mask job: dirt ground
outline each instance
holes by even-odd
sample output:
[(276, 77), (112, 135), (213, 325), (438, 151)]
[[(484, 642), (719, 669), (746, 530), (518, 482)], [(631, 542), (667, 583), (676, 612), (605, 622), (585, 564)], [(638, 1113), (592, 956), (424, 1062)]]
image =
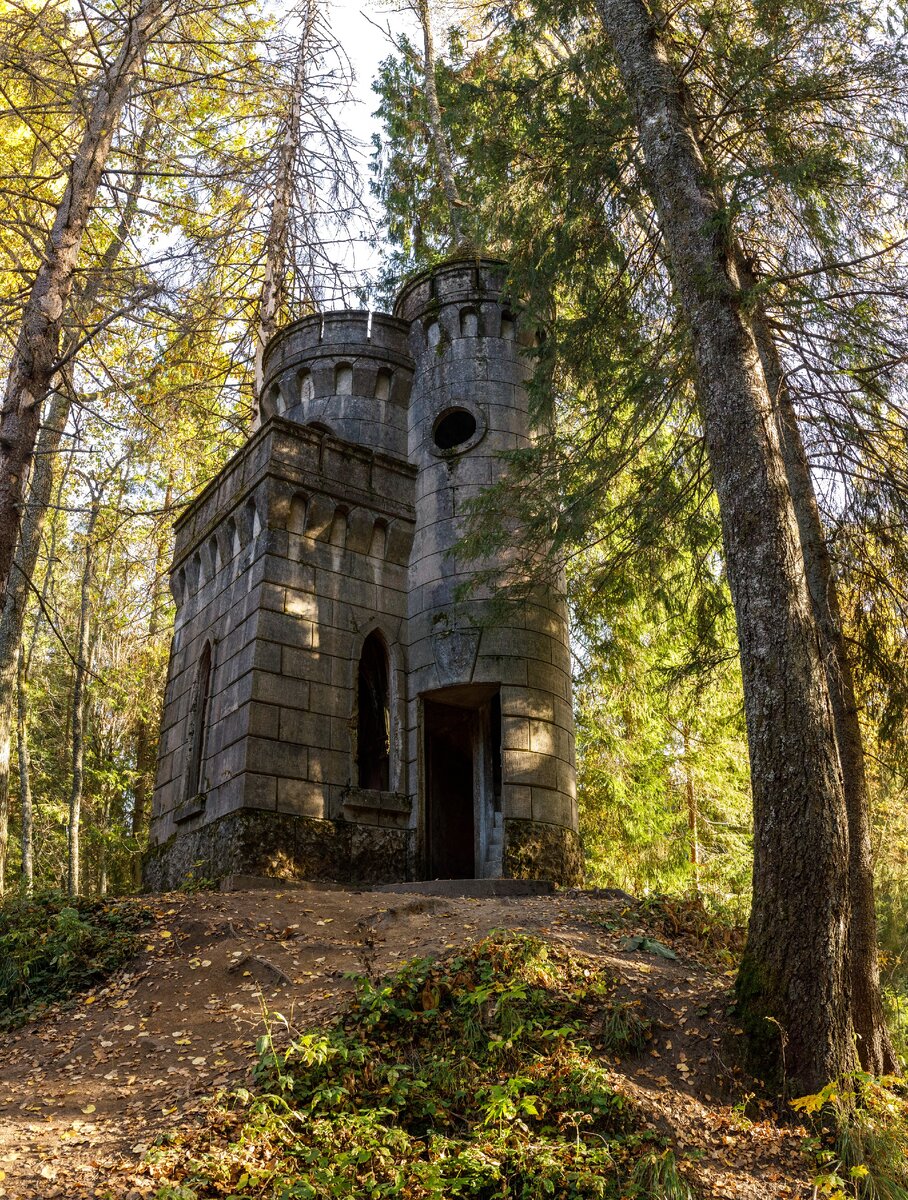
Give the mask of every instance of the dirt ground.
[(157, 921), (145, 931), (144, 948), (132, 967), (105, 987), (3, 1038), (0, 1062), (0, 1196), (5, 1200), (133, 1200), (153, 1196), (159, 1185), (143, 1161), (148, 1148), (169, 1131), (202, 1121), (216, 1093), (247, 1080), (265, 1013), (281, 1013), (298, 1029), (316, 1024), (341, 1006), (350, 987), (346, 974), (384, 972), (415, 956), (434, 954), (477, 939), (494, 927), (538, 933), (591, 956), (593, 966), (618, 979), (625, 995), (639, 999), (655, 1030), (650, 1049), (638, 1059), (614, 1065), (615, 1086), (634, 1096), (652, 1124), (701, 1154), (691, 1178), (704, 1197), (758, 1200), (811, 1195), (799, 1149), (802, 1130), (773, 1123), (744, 1078), (729, 1063), (728, 978), (698, 964), (688, 947), (677, 945), (678, 961), (619, 949), (627, 933), (651, 933), (622, 900), (576, 892), (537, 897), (474, 899), (388, 894), (327, 889), (184, 894), (151, 898)]

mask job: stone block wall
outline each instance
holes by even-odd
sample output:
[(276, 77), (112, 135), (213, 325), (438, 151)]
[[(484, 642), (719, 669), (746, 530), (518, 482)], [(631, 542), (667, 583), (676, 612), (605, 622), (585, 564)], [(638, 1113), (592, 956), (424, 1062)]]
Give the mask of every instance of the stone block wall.
[[(310, 831), (273, 854), (275, 871), (312, 873), (319, 827), (327, 850), (321, 876), (357, 879), (370, 862), (383, 880), (405, 877), (412, 856), (408, 791), (403, 752), (406, 690), (405, 640), (407, 565), (413, 530), (413, 469), (407, 463), (276, 417), (255, 435), (179, 523), (172, 579), (178, 608), (165, 703), (147, 877), (159, 887), (178, 884), (193, 846), (207, 863), (209, 846), (218, 845), (219, 860), (203, 870), (251, 872), (240, 860), (246, 852), (260, 863), (263, 842), (244, 848), (238, 834), (231, 839), (231, 817), (243, 810), (299, 818)], [(390, 794), (365, 795), (356, 785), (355, 729), (357, 668), (363, 641), (376, 628), (386, 641), (392, 665), (393, 735), (398, 743)], [(361, 845), (346, 874), (337, 875), (337, 832), (326, 823), (389, 829), (383, 855), (364, 855)], [(205, 665), (205, 645), (210, 647), (211, 677), (197, 786), (189, 786), (188, 771), (199, 714), (199, 670)], [(363, 840), (348, 828), (340, 841), (350, 849)]]

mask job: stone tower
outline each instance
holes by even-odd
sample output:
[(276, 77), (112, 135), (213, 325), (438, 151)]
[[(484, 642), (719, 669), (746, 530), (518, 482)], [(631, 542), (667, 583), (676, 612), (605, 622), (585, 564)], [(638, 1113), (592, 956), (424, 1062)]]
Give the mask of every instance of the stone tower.
[(412, 280), (399, 296), (393, 317), (349, 311), (307, 318), (279, 332), (266, 350), (261, 426), (178, 522), (172, 578), (177, 614), (165, 701), (146, 879), (153, 888), (175, 887), (191, 873), (214, 878), (233, 873), (360, 882), (483, 876), (539, 877), (572, 884), (580, 878), (567, 624), (563, 597), (541, 586), (528, 602), (511, 605), (504, 620), (480, 589), (458, 598), (475, 567), (452, 552), (462, 531), (464, 504), (506, 469), (499, 453), (526, 444), (530, 436), (526, 383), (530, 369), (518, 318), (502, 295), (504, 268), (500, 263), (474, 260), (447, 263)]

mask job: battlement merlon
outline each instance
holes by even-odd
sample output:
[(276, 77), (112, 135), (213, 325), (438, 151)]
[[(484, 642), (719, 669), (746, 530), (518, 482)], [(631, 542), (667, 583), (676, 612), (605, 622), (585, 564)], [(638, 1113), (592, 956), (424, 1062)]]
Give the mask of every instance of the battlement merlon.
[[(358, 503), (392, 520), (414, 522), (413, 493), (416, 468), (400, 458), (333, 437), (316, 429), (279, 417), (272, 417), (241, 447), (175, 523), (175, 542), (171, 573), (176, 574), (199, 548), (216, 533), (231, 537), (234, 527), (243, 543), (254, 533), (252, 524), (257, 522), (259, 528), (284, 527), (284, 512), (296, 491), (341, 499), (349, 506)], [(262, 497), (261, 485), (270, 479), (275, 485)]]

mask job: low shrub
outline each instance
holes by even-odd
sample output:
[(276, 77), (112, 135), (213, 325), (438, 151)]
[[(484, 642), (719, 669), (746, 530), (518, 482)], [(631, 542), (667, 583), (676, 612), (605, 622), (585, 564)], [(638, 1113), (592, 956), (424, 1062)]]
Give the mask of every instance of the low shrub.
[(648, 1026), (635, 1006), (618, 1002), (611, 983), (590, 970), (581, 959), (531, 936), (491, 935), (466, 952), (435, 960), (415, 960), (381, 984), (358, 978), (356, 996), (346, 1011), (323, 1031), (294, 1034), (279, 1047), (275, 1032), (287, 1026), (278, 1015), (260, 1041), (256, 1091), (233, 1093), (212, 1132), (213, 1141), (202, 1154), (190, 1146), (161, 1152), (160, 1166), (167, 1183), (160, 1200), (178, 1186), (195, 1199), (256, 1196), (273, 1200), (357, 1200), (471, 1198), (477, 1200), (618, 1199), (687, 1200), (692, 1195), (663, 1140), (644, 1125), (633, 1102), (613, 1088), (605, 1056), (639, 1053), (648, 1038)]
[(137, 949), (137, 931), (152, 920), (152, 912), (136, 901), (93, 899), (66, 896), (58, 892), (47, 892), (29, 898), (11, 897), (0, 906), (0, 1027), (8, 1028), (30, 1018), (50, 1003), (66, 1000), (104, 980), (128, 961)]

